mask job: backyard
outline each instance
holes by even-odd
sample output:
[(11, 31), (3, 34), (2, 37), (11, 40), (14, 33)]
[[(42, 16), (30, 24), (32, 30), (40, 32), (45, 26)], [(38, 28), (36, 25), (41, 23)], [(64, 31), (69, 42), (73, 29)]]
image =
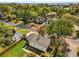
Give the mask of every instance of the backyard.
[(3, 53), (2, 57), (19, 57), (23, 56), (25, 56), (23, 55), (27, 53), (22, 50), (22, 49), (26, 42), (23, 40), (21, 41), (14, 46), (14, 47), (9, 50), (4, 54)]

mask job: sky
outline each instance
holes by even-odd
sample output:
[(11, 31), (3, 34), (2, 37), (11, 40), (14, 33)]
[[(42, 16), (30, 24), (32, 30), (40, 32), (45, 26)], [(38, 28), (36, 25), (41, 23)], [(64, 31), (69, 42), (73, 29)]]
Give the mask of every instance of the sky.
[(76, 3), (77, 1), (79, 4), (79, 0), (0, 0), (0, 2), (13, 3), (11, 2), (20, 3), (34, 3), (32, 2), (39, 3), (63, 3), (67, 2), (71, 3), (72, 2)]

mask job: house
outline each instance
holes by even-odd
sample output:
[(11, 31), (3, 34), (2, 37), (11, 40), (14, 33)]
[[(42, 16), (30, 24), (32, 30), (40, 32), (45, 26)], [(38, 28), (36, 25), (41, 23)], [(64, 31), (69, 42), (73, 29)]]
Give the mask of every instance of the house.
[(0, 17), (1, 19), (5, 17), (4, 16), (0, 8)]
[(45, 20), (47, 19), (40, 17), (39, 17), (33, 21), (35, 22), (33, 23), (42, 24), (47, 21)]
[(79, 30), (79, 27), (76, 25), (74, 25), (74, 28), (76, 31)]
[(55, 12), (50, 12), (52, 13), (49, 13), (46, 15), (50, 18), (58, 16), (57, 15), (57, 13)]
[(23, 24), (20, 24), (16, 25), (16, 28), (19, 29), (23, 28), (26, 29), (27, 27)]
[(39, 35), (38, 32), (31, 32), (26, 35), (26, 36), (28, 43), (29, 41), (29, 46), (33, 47), (34, 48), (43, 52), (45, 52), (48, 47), (50, 44), (50, 39), (48, 37)]
[(1, 21), (5, 24), (11, 26), (15, 26), (16, 24), (12, 22)]

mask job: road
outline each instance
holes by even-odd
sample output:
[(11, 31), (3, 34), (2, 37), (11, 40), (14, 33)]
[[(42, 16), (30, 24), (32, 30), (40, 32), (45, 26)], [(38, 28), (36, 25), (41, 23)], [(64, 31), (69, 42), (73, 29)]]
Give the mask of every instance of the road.
[(69, 47), (71, 51), (68, 53), (68, 56), (71, 57), (77, 57), (77, 47), (79, 47), (79, 39), (75, 40), (66, 38), (66, 40), (65, 38), (66, 42), (71, 46)]

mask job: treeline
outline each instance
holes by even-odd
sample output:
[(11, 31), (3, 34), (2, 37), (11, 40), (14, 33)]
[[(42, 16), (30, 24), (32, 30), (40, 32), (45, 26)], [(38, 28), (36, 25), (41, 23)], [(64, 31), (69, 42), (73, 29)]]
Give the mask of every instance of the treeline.
[(55, 18), (61, 18), (65, 13), (66, 15), (66, 13), (71, 15), (78, 16), (79, 14), (79, 5), (75, 5), (63, 6), (52, 5), (46, 4), (0, 4), (0, 19), (2, 17), (1, 14), (2, 12), (4, 19), (5, 17), (5, 21), (7, 19), (11, 20), (20, 18), (26, 23), (24, 24), (28, 23), (28, 21), (34, 20), (32, 21), (37, 20), (39, 19), (37, 18), (41, 17), (43, 20), (43, 18), (47, 20), (48, 18), (52, 18), (52, 19), (55, 17), (48, 16), (48, 13), (55, 12), (56, 14)]

